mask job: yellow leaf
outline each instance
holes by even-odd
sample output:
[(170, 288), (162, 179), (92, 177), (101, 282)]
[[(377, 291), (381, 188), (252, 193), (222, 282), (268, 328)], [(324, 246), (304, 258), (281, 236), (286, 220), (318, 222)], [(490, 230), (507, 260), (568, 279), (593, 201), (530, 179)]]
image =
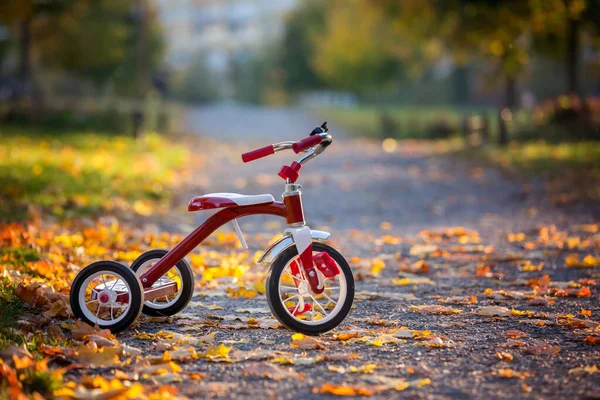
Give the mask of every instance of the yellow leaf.
[(421, 387), (432, 384), (431, 383), (431, 379), (429, 378), (426, 378), (419, 380), (416, 384), (417, 387)]
[(212, 360), (225, 359), (229, 358), (228, 357), (228, 355), (232, 347), (228, 347), (223, 344), (219, 344), (218, 346), (210, 346), (204, 354), (204, 356)]
[(391, 230), (392, 228), (392, 224), (389, 222), (385, 222), (385, 221), (380, 223), (380, 228), (383, 230)]
[(385, 267), (385, 262), (381, 259), (379, 258), (375, 258), (372, 260), (370, 272), (374, 275), (378, 275)]
[(319, 393), (330, 394), (340, 396), (371, 396), (374, 394), (374, 390), (367, 388), (356, 387), (343, 385), (326, 384), (328, 383), (322, 385), (320, 389), (315, 388), (313, 391), (315, 393)]
[(277, 357), (279, 358), (272, 359), (271, 362), (276, 363), (283, 365), (293, 365), (293, 360), (289, 358), (283, 357)]

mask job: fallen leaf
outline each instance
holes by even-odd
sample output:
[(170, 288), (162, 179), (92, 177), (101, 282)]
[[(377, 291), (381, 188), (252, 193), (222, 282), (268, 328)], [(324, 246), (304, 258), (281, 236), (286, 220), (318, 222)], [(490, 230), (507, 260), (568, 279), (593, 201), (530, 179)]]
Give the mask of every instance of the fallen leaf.
[(501, 317), (510, 316), (511, 312), (508, 308), (499, 306), (483, 306), (485, 307), (481, 307), (477, 308), (476, 313), (478, 315), (492, 317)]
[(100, 336), (111, 340), (116, 338), (108, 329), (104, 329), (96, 328), (80, 320), (76, 320), (75, 328), (71, 332), (73, 340), (83, 340), (89, 335)]
[(595, 374), (600, 372), (600, 369), (595, 365), (587, 365), (589, 366), (577, 367), (569, 370), (568, 372), (569, 374), (578, 375), (590, 375)]
[(300, 333), (297, 333), (292, 336), (292, 340), (291, 345), (292, 347), (305, 350), (310, 349), (324, 349), (325, 347), (322, 342), (315, 338), (314, 337), (306, 336)]
[(313, 393), (317, 393), (328, 394), (339, 396), (371, 396), (375, 393), (375, 389), (364, 387), (360, 387), (344, 385), (338, 385), (326, 383), (319, 388), (313, 388)]
[(496, 374), (498, 377), (512, 379), (510, 378), (519, 379), (525, 379), (530, 376), (531, 376), (531, 374), (527, 372), (519, 372), (512, 369), (499, 369)]
[(423, 314), (438, 315), (451, 315), (458, 314), (462, 313), (462, 310), (453, 308), (448, 306), (436, 305), (422, 305), (420, 306), (411, 306), (410, 308), (415, 312)]
[(242, 373), (245, 375), (264, 377), (278, 381), (282, 379), (293, 379), (302, 380), (304, 379), (303, 375), (298, 373), (290, 368), (283, 368), (278, 366), (271, 363), (263, 362), (255, 362), (249, 364), (242, 369)]

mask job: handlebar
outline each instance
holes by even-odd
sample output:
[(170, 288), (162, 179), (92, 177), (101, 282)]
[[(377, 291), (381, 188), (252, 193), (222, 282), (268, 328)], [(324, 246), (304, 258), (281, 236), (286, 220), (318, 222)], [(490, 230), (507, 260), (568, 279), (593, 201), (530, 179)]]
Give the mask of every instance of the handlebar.
[(323, 139), (319, 134), (315, 134), (317, 135), (309, 136), (297, 142), (292, 145), (292, 149), (296, 154), (307, 149), (311, 147), (313, 147), (321, 143)]
[(262, 148), (261, 148), (242, 154), (242, 159), (244, 163), (245, 163), (258, 159), (262, 158), (275, 153), (275, 150), (273, 145), (269, 145)]
[(305, 162), (319, 154), (332, 142), (332, 137), (327, 133), (328, 129), (325, 122), (323, 125), (314, 129), (309, 136), (297, 142), (291, 141), (282, 142), (273, 144), (248, 152), (242, 154), (242, 161), (245, 163), (268, 156), (282, 150), (292, 149), (296, 153), (304, 152), (320, 144), (320, 146), (301, 158), (301, 162)]

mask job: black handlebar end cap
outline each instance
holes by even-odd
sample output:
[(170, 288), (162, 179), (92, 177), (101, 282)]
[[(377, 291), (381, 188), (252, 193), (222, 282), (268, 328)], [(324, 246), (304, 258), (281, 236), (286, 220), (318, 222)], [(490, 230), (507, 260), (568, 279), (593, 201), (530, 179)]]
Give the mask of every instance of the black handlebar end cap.
[(313, 130), (310, 134), (310, 136), (316, 135), (317, 134), (324, 133), (328, 132), (327, 121), (325, 121), (322, 125), (315, 128)]

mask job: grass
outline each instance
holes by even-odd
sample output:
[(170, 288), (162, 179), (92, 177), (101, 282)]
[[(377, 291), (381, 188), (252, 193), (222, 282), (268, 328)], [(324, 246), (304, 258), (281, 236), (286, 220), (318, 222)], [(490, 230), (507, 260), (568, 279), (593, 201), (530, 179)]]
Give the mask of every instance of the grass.
[(14, 294), (14, 284), (4, 278), (0, 278), (0, 349), (3, 345), (3, 337), (6, 335), (2, 332), (8, 328), (13, 327), (17, 320), (22, 316), (25, 311), (25, 306), (24, 302), (17, 298)]
[[(559, 174), (566, 170), (582, 171), (589, 177), (600, 177), (600, 142), (591, 141), (573, 142), (561, 142), (555, 137), (564, 137), (566, 132), (562, 132), (557, 136), (554, 131), (559, 127), (536, 128), (532, 125), (531, 117), (527, 111), (520, 111), (513, 114), (512, 130), (518, 129), (524, 133), (518, 136), (521, 140), (543, 136), (549, 140), (529, 140), (521, 142), (513, 142), (505, 147), (490, 145), (485, 148), (468, 149), (460, 153), (465, 157), (474, 158), (480, 161), (489, 161), (504, 168), (535, 173)], [(441, 126), (447, 127), (446, 136), (454, 136), (458, 139), (463, 118), (470, 113), (484, 113), (488, 117), (492, 144), (496, 139), (498, 126), (497, 119), (497, 109), (485, 107), (473, 108), (449, 107), (412, 107), (402, 106), (380, 107), (362, 106), (348, 109), (332, 108), (319, 111), (320, 115), (341, 125), (352, 135), (379, 139), (388, 137), (400, 139), (414, 138), (429, 139), (444, 137), (439, 130)], [(393, 123), (386, 122), (385, 119), (391, 119)], [(386, 129), (386, 125), (391, 127), (396, 129)], [(549, 143), (551, 139), (558, 143)]]
[(171, 143), (169, 139), (153, 133), (136, 140), (127, 136), (81, 132), (52, 132), (31, 128), (11, 128), (0, 128), (0, 220), (23, 220), (32, 206), (52, 215), (65, 218), (84, 214), (92, 214), (133, 204), (136, 210), (145, 210), (148, 206), (145, 202), (159, 202), (169, 197), (169, 188), (178, 181), (177, 171), (184, 166), (189, 158), (189, 152), (183, 145)]
[(542, 172), (559, 173), (565, 170), (566, 168), (580, 170), (584, 170), (589, 173), (595, 172), (600, 177), (600, 142), (572, 142), (556, 144), (550, 144), (543, 141), (535, 141), (537, 142), (513, 143), (506, 147), (492, 147), (486, 151), (487, 156), (493, 161), (505, 167), (513, 167), (520, 170), (526, 170), (534, 172)]
[[(319, 111), (319, 115), (326, 119), (330, 119), (344, 127), (351, 135), (375, 138), (385, 138), (390, 137), (399, 139), (412, 138), (433, 138), (440, 137), (440, 131), (442, 127), (451, 129), (446, 135), (458, 132), (465, 115), (476, 112), (491, 112), (491, 109), (484, 107), (470, 107), (466, 108), (454, 107), (424, 107), (394, 106), (382, 107), (363, 106), (356, 108), (327, 108)], [(385, 114), (386, 118), (382, 118)]]

